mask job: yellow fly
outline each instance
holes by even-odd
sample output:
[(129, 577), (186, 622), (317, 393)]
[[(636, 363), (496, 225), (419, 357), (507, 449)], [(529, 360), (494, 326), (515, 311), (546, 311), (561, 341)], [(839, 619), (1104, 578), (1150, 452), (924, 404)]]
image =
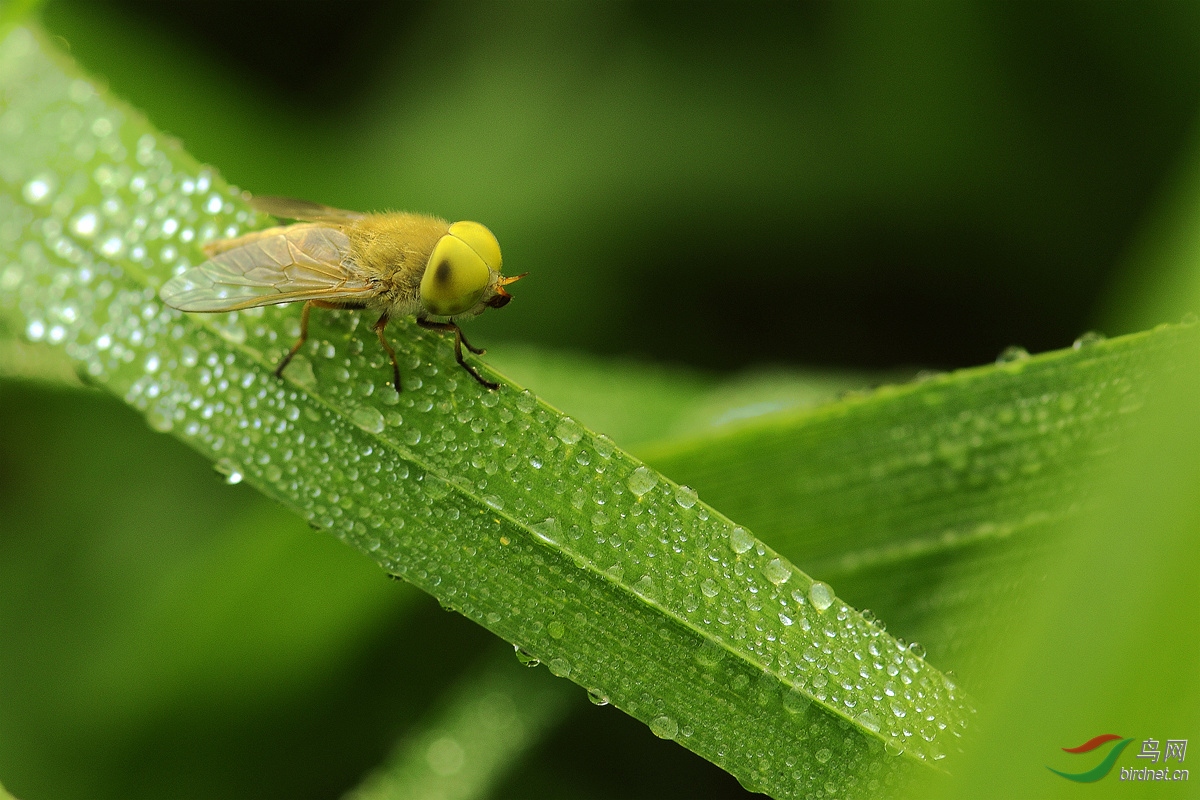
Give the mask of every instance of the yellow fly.
[(373, 308), (383, 312), (373, 328), (391, 361), (395, 390), (401, 392), (401, 377), (394, 350), (383, 334), (390, 318), (414, 314), (420, 327), (454, 333), (456, 361), (484, 387), (498, 389), (463, 360), (462, 345), (476, 355), (485, 352), (468, 343), (457, 323), (491, 308), (501, 308), (512, 299), (503, 287), (525, 276), (503, 277), (499, 242), (485, 226), (468, 220), (452, 223), (436, 217), (406, 213), (365, 214), (292, 199), (262, 196), (250, 199), (253, 207), (279, 218), (301, 220), (295, 224), (269, 228), (232, 239), (213, 242), (203, 248), (209, 260), (169, 280), (158, 293), (168, 306), (187, 312), (224, 312), (303, 300), (300, 337), (275, 370), (278, 377), (307, 339), (310, 307), (345, 309)]

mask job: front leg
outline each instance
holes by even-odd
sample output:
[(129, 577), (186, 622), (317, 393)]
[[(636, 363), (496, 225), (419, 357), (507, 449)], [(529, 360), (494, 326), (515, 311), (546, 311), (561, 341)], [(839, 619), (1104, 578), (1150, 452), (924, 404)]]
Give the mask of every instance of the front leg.
[(478, 382), (490, 391), (499, 389), (499, 384), (486, 380), (470, 365), (465, 362), (461, 347), (465, 343), (470, 351), (476, 354), (484, 353), (483, 349), (477, 349), (466, 343), (461, 330), (458, 325), (452, 322), (436, 322), (417, 317), (417, 324), (425, 329), (441, 331), (453, 331), (455, 335), (455, 342), (454, 346), (457, 363), (462, 367)]

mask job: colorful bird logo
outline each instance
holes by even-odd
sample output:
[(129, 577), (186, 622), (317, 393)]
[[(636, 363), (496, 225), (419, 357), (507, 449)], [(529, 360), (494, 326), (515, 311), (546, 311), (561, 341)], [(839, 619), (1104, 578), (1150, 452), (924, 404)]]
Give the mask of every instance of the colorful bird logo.
[(1047, 767), (1056, 774), (1071, 781), (1083, 783), (1097, 781), (1105, 777), (1111, 770), (1121, 752), (1134, 740), (1130, 738), (1124, 738), (1115, 734), (1103, 734), (1093, 738), (1081, 745), (1071, 748), (1061, 748), (1066, 752), (1074, 754), (1088, 753), (1112, 741), (1117, 741), (1100, 763), (1090, 770), (1078, 773), (1070, 773)]

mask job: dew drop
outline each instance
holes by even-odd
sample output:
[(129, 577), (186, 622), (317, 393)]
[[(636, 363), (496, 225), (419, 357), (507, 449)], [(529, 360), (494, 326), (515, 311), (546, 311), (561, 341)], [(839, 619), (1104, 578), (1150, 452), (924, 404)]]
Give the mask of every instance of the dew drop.
[(690, 509), (695, 505), (698, 499), (696, 491), (687, 486), (678, 486), (675, 491), (675, 499), (677, 504), (684, 509)]
[(1005, 348), (997, 357), (995, 363), (999, 365), (1008, 364), (1027, 360), (1030, 356), (1029, 352), (1024, 348), (1016, 345)]
[(547, 632), (553, 639), (561, 639), (565, 634), (565, 627), (561, 621), (553, 620), (547, 624)]
[(1096, 331), (1088, 331), (1077, 338), (1072, 345), (1073, 349), (1078, 350), (1097, 344), (1103, 341), (1107, 338), (1104, 334)]
[(48, 202), (55, 187), (55, 181), (54, 176), (48, 173), (41, 173), (26, 183), (23, 188), (22, 193), (26, 201), (35, 205), (41, 205)]
[(720, 590), (718, 584), (711, 578), (706, 578), (701, 585), (701, 590), (704, 595), (711, 598), (718, 595)]
[(173, 427), (173, 420), (170, 413), (160, 408), (154, 408), (149, 411), (146, 416), (148, 425), (154, 430), (158, 432), (166, 433), (171, 431)]
[(539, 666), (541, 662), (537, 658), (521, 648), (517, 645), (514, 645), (514, 650), (517, 660), (523, 665), (531, 668)]
[(385, 429), (385, 421), (381, 412), (372, 406), (360, 406), (351, 411), (351, 418), (354, 423), (361, 428), (371, 433), (379, 434)]
[(589, 689), (587, 692), (588, 698), (591, 703), (597, 706), (607, 706), (610, 702), (609, 698), (600, 690), (596, 689)]
[(767, 565), (764, 571), (767, 578), (775, 585), (781, 585), (789, 580), (792, 574), (791, 569), (787, 566), (778, 558), (773, 558)]
[(819, 762), (823, 764), (828, 762), (832, 756), (831, 750), (827, 748), (821, 748), (814, 753), (814, 758)]
[(227, 458), (223, 458), (214, 463), (214, 469), (225, 477), (225, 482), (230, 485), (235, 485), (241, 482), (244, 477), (242, 470), (231, 460)]
[(926, 655), (926, 648), (918, 642), (915, 641), (910, 643), (908, 647), (909, 652), (919, 658), (923, 659)]
[(815, 609), (822, 613), (832, 605), (835, 598), (832, 588), (826, 583), (820, 581), (816, 581), (809, 587), (808, 596), (810, 601)]
[(113, 258), (120, 255), (124, 248), (124, 243), (120, 236), (114, 234), (107, 237), (100, 243), (99, 248), (101, 254), (109, 258)]
[(536, 399), (528, 390), (524, 390), (521, 394), (517, 396), (516, 403), (518, 410), (527, 414), (532, 412), (536, 406)]
[(856, 721), (864, 727), (873, 732), (877, 733), (880, 729), (880, 723), (877, 717), (869, 710), (864, 710), (855, 717)]
[(654, 599), (655, 592), (655, 588), (653, 580), (651, 576), (647, 574), (642, 576), (639, 580), (634, 583), (633, 590), (646, 599)]
[(641, 497), (653, 489), (658, 484), (658, 479), (654, 472), (644, 466), (640, 466), (631, 473), (626, 482), (627, 485), (636, 496)]
[(798, 689), (792, 688), (785, 692), (783, 698), (783, 704), (785, 711), (794, 716), (804, 714), (809, 707), (811, 702), (809, 698)]
[(608, 436), (601, 434), (595, 438), (594, 447), (597, 454), (603, 459), (607, 459), (611, 457), (615, 450), (615, 446), (612, 441)]
[(98, 227), (98, 217), (95, 211), (87, 210), (74, 217), (71, 222), (71, 230), (77, 235), (84, 238), (91, 238), (96, 234)]
[(582, 437), (582, 429), (575, 421), (568, 417), (564, 417), (559, 422), (555, 429), (555, 435), (563, 442), (568, 445), (578, 443)]
[(662, 715), (654, 718), (649, 725), (652, 732), (657, 737), (665, 739), (674, 739), (678, 733), (678, 724), (674, 719), (666, 715)]
[(703, 666), (709, 668), (717, 666), (725, 658), (726, 650), (720, 645), (713, 640), (704, 639), (695, 652), (695, 660)]
[(544, 521), (531, 525), (530, 528), (535, 537), (545, 543), (552, 544), (557, 544), (561, 536), (561, 527), (555, 518), (546, 518)]
[(745, 528), (739, 526), (735, 526), (730, 533), (730, 544), (735, 553), (741, 554), (750, 550), (754, 544), (754, 539)]
[(570, 675), (572, 668), (569, 661), (565, 658), (561, 657), (555, 657), (546, 663), (551, 673), (559, 677), (567, 677)]

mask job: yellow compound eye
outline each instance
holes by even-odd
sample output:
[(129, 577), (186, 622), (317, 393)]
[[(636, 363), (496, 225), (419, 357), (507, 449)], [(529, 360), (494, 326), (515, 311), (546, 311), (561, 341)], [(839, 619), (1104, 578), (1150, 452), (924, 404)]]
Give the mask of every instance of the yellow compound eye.
[(466, 242), (483, 260), (490, 269), (496, 272), (501, 272), (502, 259), (498, 241), (489, 229), (480, 223), (469, 221), (459, 221), (450, 226), (449, 234)]
[(427, 310), (435, 315), (451, 316), (465, 312), (477, 304), (490, 280), (490, 270), (482, 257), (465, 241), (456, 235), (448, 234), (439, 239), (427, 264), (421, 283), (421, 302)]

